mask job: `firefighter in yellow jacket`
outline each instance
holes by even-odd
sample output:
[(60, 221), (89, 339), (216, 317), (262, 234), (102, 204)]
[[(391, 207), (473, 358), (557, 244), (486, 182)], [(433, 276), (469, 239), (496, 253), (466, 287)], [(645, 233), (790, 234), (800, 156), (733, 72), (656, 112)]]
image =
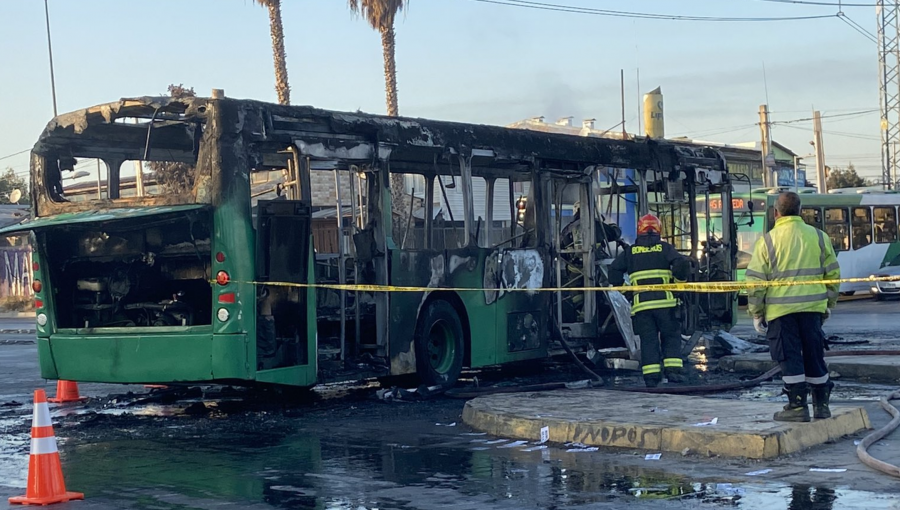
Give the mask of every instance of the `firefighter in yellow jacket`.
[(755, 329), (767, 337), (772, 359), (781, 365), (784, 393), (788, 395), (788, 404), (773, 416), (776, 421), (807, 422), (811, 420), (806, 398), (811, 391), (815, 419), (830, 418), (829, 401), (833, 384), (829, 379), (824, 357), (824, 335), (821, 324), (830, 316), (830, 311), (836, 304), (839, 293), (839, 284), (802, 283), (806, 281), (835, 280), (840, 278), (840, 270), (832, 244), (823, 232), (805, 223), (800, 216), (801, 206), (800, 195), (787, 191), (778, 197), (775, 204), (775, 226), (757, 242), (751, 261), (746, 271), (746, 281), (788, 281), (794, 285), (751, 288), (748, 292), (749, 313), (754, 317)]
[[(634, 331), (640, 338), (642, 371), (645, 384), (649, 387), (659, 386), (663, 371), (670, 383), (683, 382), (683, 360), (681, 356), (681, 326), (674, 313), (679, 302), (670, 291), (634, 292), (632, 299), (632, 319)], [(660, 237), (661, 229), (660, 219), (651, 214), (639, 218), (636, 243), (624, 250), (611, 264), (609, 274), (610, 283), (615, 286), (624, 284), (624, 273), (628, 273), (632, 285), (663, 284), (687, 280), (690, 272), (690, 262), (671, 245), (662, 241)]]

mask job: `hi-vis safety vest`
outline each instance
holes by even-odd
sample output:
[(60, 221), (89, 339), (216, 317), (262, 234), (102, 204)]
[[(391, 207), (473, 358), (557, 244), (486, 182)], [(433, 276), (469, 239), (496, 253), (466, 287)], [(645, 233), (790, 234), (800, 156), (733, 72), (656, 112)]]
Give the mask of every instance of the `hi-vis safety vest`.
[[(673, 276), (672, 264), (682, 257), (672, 245), (660, 241), (656, 236), (652, 241), (648, 239), (643, 242), (633, 245), (617, 257), (610, 267), (610, 281), (615, 285), (621, 284), (622, 273), (628, 273), (631, 285), (668, 284), (674, 281), (684, 281)], [(671, 308), (677, 306), (678, 302), (670, 291), (646, 291), (634, 293), (631, 310), (633, 315), (642, 311), (664, 308)], [(685, 280), (688, 275), (677, 275)]]
[[(756, 243), (751, 261), (746, 271), (746, 281), (791, 281), (796, 282), (840, 279), (840, 270), (834, 250), (829, 238), (821, 231), (807, 224), (798, 216), (785, 216), (777, 219), (775, 226)], [(825, 313), (826, 309), (835, 305), (839, 294), (839, 284), (825, 285), (820, 282), (796, 285), (754, 288), (748, 290), (748, 312), (754, 316), (764, 316), (767, 322), (792, 313), (809, 312)]]

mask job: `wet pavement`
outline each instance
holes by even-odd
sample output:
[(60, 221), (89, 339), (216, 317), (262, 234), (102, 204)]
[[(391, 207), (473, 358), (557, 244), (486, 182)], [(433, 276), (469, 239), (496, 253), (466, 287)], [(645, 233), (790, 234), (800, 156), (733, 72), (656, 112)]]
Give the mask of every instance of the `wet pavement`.
[[(862, 434), (769, 462), (664, 453), (659, 460), (645, 460), (646, 451), (592, 451), (578, 444), (524, 444), (471, 431), (459, 419), (465, 401), (445, 398), (421, 402), (378, 402), (374, 386), (328, 387), (321, 398), (301, 403), (281, 404), (265, 401), (258, 394), (195, 393), (174, 403), (160, 397), (141, 402), (141, 396), (107, 397), (130, 390), (146, 393), (145, 388), (83, 384), (81, 392), (96, 397), (90, 403), (53, 407), (68, 488), (86, 493), (86, 500), (55, 506), (61, 509), (365, 509), (695, 508), (790, 509), (900, 509), (900, 484), (865, 467), (856, 460), (854, 443)], [(39, 379), (35, 345), (0, 345), (0, 497), (22, 494), (26, 477), (32, 391), (40, 386), (54, 393), (53, 383)], [(888, 386), (840, 383), (834, 399), (864, 404), (876, 428), (890, 419), (872, 401), (892, 389)], [(780, 384), (775, 383), (715, 397), (780, 402)], [(900, 457), (900, 441), (891, 435), (873, 448), (873, 454), (891, 462)], [(847, 470), (838, 472), (810, 472), (811, 468)], [(878, 330), (890, 342), (891, 332)], [(694, 377), (716, 377), (711, 371)], [(665, 409), (665, 396), (660, 396), (660, 409)]]
[[(711, 460), (674, 458), (647, 462), (642, 455), (616, 455), (602, 451), (591, 452), (578, 445), (526, 445), (469, 431), (458, 420), (461, 403), (448, 400), (414, 403), (375, 403), (364, 399), (340, 404), (327, 403), (283, 410), (237, 412), (230, 415), (176, 416), (80, 414), (57, 420), (68, 487), (86, 493), (87, 500), (58, 508), (127, 508), (142, 509), (225, 508), (400, 509), (624, 508), (775, 508), (808, 509), (855, 508), (898, 508), (900, 495), (856, 490), (844, 486), (839, 476), (829, 475), (818, 485), (749, 480), (745, 472), (760, 471), (762, 464), (708, 466)], [(3, 471), (11, 477), (0, 483), (0, 495), (9, 496), (24, 484), (25, 471)], [(768, 465), (783, 477), (791, 468), (778, 461)], [(26, 443), (22, 440), (19, 461), (24, 466)], [(68, 411), (85, 411), (88, 406), (68, 407)], [(744, 475), (729, 473), (740, 467)], [(672, 463), (682, 465), (672, 472)]]

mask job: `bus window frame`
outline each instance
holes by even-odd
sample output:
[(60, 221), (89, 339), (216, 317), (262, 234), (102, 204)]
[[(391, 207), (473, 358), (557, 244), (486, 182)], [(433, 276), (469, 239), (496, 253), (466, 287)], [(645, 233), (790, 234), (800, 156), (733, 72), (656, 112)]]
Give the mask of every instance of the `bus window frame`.
[[(822, 207), (816, 206), (801, 206), (801, 217), (805, 223), (818, 229), (824, 231), (824, 215)], [(814, 211), (816, 214), (817, 220), (814, 225), (814, 223), (810, 223), (807, 219), (803, 214), (804, 211)]]
[[(873, 211), (871, 206), (855, 206), (851, 208), (850, 220), (851, 224), (850, 228), (851, 246), (851, 250), (857, 250), (873, 244), (874, 240)], [(864, 244), (857, 246), (856, 239), (857, 232), (856, 231), (857, 227), (863, 227), (868, 222), (868, 241)], [(856, 214), (857, 210), (862, 210), (866, 211), (866, 217), (868, 221), (862, 221), (856, 222), (857, 218)]]
[[(852, 221), (849, 209), (849, 207), (842, 206), (830, 207), (822, 207), (823, 211), (823, 224), (825, 227), (825, 232), (831, 241), (835, 252), (846, 251), (851, 251), (851, 235)], [(828, 227), (834, 225), (842, 225), (845, 227), (844, 240), (847, 245), (835, 246), (834, 239), (828, 229)], [(831, 210), (842, 210), (845, 214), (845, 220), (839, 222), (835, 221), (829, 221), (827, 212)]]
[(898, 230), (897, 226), (898, 208), (894, 206), (886, 205), (872, 206), (872, 215), (873, 225), (874, 227), (876, 214), (875, 211), (880, 209), (889, 211), (892, 217), (891, 220), (894, 226), (892, 239), (886, 239), (883, 233), (879, 235), (877, 232), (873, 232), (875, 244), (887, 244), (896, 243), (898, 240)]

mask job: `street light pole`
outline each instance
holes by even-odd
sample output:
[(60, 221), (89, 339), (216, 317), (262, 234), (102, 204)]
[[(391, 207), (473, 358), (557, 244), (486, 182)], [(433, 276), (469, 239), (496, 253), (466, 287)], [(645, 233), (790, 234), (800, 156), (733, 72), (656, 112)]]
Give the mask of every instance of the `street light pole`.
[(51, 85), (53, 104), (53, 108), (54, 118), (58, 115), (54, 72), (52, 52), (52, 48), (50, 30), (48, 0), (44, 0), (45, 6), (45, 15), (48, 47), (50, 71)]

